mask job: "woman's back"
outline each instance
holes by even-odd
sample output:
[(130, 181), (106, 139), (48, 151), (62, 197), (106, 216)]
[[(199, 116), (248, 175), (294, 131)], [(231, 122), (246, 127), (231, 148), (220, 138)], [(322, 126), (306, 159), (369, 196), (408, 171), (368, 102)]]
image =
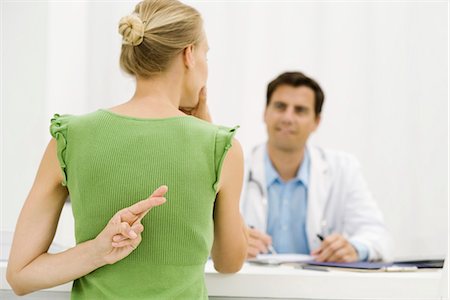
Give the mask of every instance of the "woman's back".
[[(241, 145), (232, 138), (235, 130), (209, 124), (210, 118), (206, 101), (207, 60), (208, 44), (200, 14), (195, 9), (176, 0), (144, 0), (136, 5), (134, 11), (119, 21), (119, 32), (122, 36), (121, 68), (136, 79), (135, 93), (128, 101), (113, 108), (114, 112), (102, 110), (82, 116), (54, 116), (50, 130), (55, 139), (49, 142), (34, 182), (18, 220), (7, 271), (7, 278), (16, 293), (20, 295), (74, 281), (72, 297), (78, 299), (207, 299), (203, 272), (204, 264), (210, 254), (217, 271), (225, 273), (237, 272), (241, 268), (246, 256), (248, 231), (239, 212), (239, 202), (243, 176), (243, 158)], [(56, 231), (59, 217), (67, 196), (70, 196), (75, 220), (76, 246), (56, 254), (47, 252)], [(160, 119), (140, 119), (139, 116), (154, 117)]]
[(82, 116), (57, 116), (52, 120), (51, 131), (58, 143), (58, 156), (65, 175), (74, 214), (76, 241), (81, 243), (95, 238), (117, 211), (147, 197), (154, 189), (163, 184), (169, 187), (166, 204), (156, 208), (141, 221), (145, 228), (140, 246), (124, 259), (114, 264), (102, 267), (75, 281), (72, 295), (74, 299), (146, 299), (195, 299), (208, 298), (204, 283), (203, 269), (213, 243), (213, 211), (217, 185), (224, 156), (230, 146), (234, 130), (216, 126), (193, 117), (184, 116), (161, 119), (141, 119), (118, 115), (108, 111), (101, 110)]

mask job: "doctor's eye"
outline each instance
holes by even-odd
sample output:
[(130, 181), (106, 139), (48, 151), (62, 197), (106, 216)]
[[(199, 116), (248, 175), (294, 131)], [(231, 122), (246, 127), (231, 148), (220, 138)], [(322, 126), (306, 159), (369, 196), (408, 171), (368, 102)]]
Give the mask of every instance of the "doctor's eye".
[(273, 106), (276, 110), (280, 110), (281, 111), (285, 109), (286, 109), (286, 104), (285, 104), (281, 102), (274, 102)]
[(307, 107), (303, 106), (296, 106), (295, 109), (296, 114), (304, 114), (308, 112), (310, 110)]

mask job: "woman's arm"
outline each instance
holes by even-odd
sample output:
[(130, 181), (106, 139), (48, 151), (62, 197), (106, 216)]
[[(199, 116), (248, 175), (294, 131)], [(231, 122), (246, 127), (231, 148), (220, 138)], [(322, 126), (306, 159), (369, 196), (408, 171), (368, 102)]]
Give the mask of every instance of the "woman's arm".
[[(162, 204), (165, 200), (162, 196), (168, 189), (160, 189), (154, 192), (149, 198), (122, 210), (112, 217), (102, 232), (94, 239), (80, 244), (66, 251), (55, 254), (46, 253), (54, 237), (61, 211), (68, 193), (67, 189), (61, 185), (63, 178), (58, 163), (56, 151), (56, 140), (51, 140), (46, 150), (38, 171), (35, 181), (22, 209), (17, 223), (7, 269), (7, 279), (16, 294), (23, 295), (34, 291), (59, 285), (81, 277), (106, 264), (112, 264), (130, 254), (139, 244), (141, 240), (140, 233), (144, 230), (139, 220), (154, 206)], [(118, 243), (113, 241), (113, 236), (121, 235), (129, 239)]]
[[(232, 145), (225, 158), (222, 167), (214, 209), (214, 240), (211, 253), (215, 269), (220, 272), (225, 273), (232, 273), (240, 270), (246, 257), (248, 233), (248, 229), (244, 222), (239, 210), (240, 192), (241, 194), (243, 179), (243, 155), (240, 143), (234, 138)], [(198, 105), (194, 108), (180, 108), (181, 111), (211, 123), (211, 118), (207, 103), (207, 92), (205, 86), (200, 91), (198, 98)]]
[(214, 264), (216, 270), (223, 273), (232, 273), (240, 270), (245, 260), (247, 252), (247, 229), (240, 213), (239, 208), (240, 195), (242, 187), (243, 175), (243, 155), (240, 143), (234, 138), (232, 146), (226, 155), (222, 168), (219, 184), (219, 191), (216, 199), (214, 211), (214, 241), (211, 254)]
[[(47, 272), (53, 272), (53, 266), (49, 267), (39, 264), (39, 268), (35, 269), (35, 265), (30, 264), (38, 258), (48, 256), (47, 251), (53, 239), (57, 226), (59, 217), (65, 201), (68, 195), (67, 189), (61, 185), (63, 178), (58, 164), (56, 150), (56, 141), (52, 139), (46, 150), (37, 173), (34, 183), (20, 214), (16, 227), (14, 238), (8, 263), (7, 274), (7, 279), (13, 289), (17, 294), (22, 295), (38, 289), (52, 286), (39, 281), (53, 282), (52, 275), (48, 276)], [(38, 282), (29, 277), (36, 277)], [(62, 263), (59, 267), (65, 267)], [(70, 280), (60, 282), (61, 284)], [(27, 287), (23, 285), (28, 282)]]

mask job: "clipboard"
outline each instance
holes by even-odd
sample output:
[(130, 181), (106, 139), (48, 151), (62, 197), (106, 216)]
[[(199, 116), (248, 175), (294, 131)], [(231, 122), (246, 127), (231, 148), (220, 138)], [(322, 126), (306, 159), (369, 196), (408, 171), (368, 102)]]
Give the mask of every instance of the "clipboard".
[(309, 261), (304, 264), (311, 266), (320, 267), (328, 269), (340, 270), (344, 271), (367, 272), (413, 272), (418, 270), (417, 266), (409, 264), (398, 265), (392, 262), (389, 263), (385, 262), (353, 262), (349, 263), (331, 262), (325, 262)]

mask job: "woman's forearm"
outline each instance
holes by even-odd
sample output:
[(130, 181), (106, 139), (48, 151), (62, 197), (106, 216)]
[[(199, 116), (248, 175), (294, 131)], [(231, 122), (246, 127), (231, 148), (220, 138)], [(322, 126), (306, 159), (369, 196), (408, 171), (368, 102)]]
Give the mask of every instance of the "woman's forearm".
[[(153, 192), (149, 198), (136, 203), (117, 212), (109, 221), (95, 239), (87, 241), (63, 252), (55, 254), (44, 253), (34, 256), (30, 263), (20, 263), (25, 259), (19, 250), (19, 244), (27, 245), (26, 241), (19, 241), (13, 249), (14, 254), (8, 265), (7, 279), (16, 294), (23, 295), (38, 290), (52, 287), (72, 281), (85, 275), (107, 264), (113, 264), (131, 254), (139, 245), (142, 240), (141, 234), (144, 229), (140, 221), (153, 207), (161, 205), (165, 202), (164, 194), (168, 191), (166, 186), (161, 186)], [(119, 237), (120, 242), (115, 242), (115, 237)]]
[(246, 226), (243, 224), (241, 216), (239, 219), (229, 224), (236, 224), (236, 226), (226, 226), (226, 224), (221, 225), (215, 227), (215, 237), (212, 249), (211, 256), (214, 262), (214, 266), (217, 271), (221, 273), (234, 273), (240, 270), (245, 260), (247, 253), (247, 231)]
[(16, 294), (21, 295), (27, 294), (37, 290), (49, 288), (69, 282), (81, 277), (106, 264), (96, 249), (95, 244), (95, 240), (91, 240), (80, 244), (63, 252), (55, 254), (43, 253), (26, 266), (20, 270), (12, 270), (8, 269), (7, 277), (8, 281)]

